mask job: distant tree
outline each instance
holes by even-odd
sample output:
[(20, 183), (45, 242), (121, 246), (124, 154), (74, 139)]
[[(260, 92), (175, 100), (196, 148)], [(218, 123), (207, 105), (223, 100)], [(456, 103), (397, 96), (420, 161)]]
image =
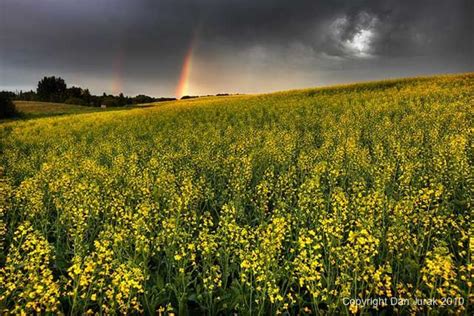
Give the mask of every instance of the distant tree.
[(144, 95), (140, 94), (142, 95), (138, 95), (133, 98), (133, 103), (135, 104), (150, 103), (155, 101), (156, 100), (152, 97)]
[(38, 99), (37, 96), (37, 94), (32, 90), (28, 91), (24, 91), (26, 92), (20, 91), (20, 92), (17, 97), (18, 100), (30, 101), (34, 101)]
[(105, 96), (107, 97), (103, 97), (101, 101), (101, 105), (104, 105), (108, 107), (115, 107), (120, 106), (118, 99), (112, 96)]
[(121, 94), (120, 92), (117, 102), (119, 106), (125, 106), (127, 104), (127, 100), (122, 92)]
[(81, 98), (83, 93), (83, 89), (74, 86), (66, 89), (66, 94), (68, 98)]
[(0, 93), (5, 97), (7, 97), (11, 99), (12, 100), (16, 98), (17, 94), (15, 92), (9, 91), (1, 91)]
[(90, 101), (91, 99), (90, 104), (95, 107), (100, 107), (101, 105), (102, 97), (94, 95), (91, 95), (90, 99)]
[(63, 102), (66, 96), (66, 91), (67, 87), (65, 82), (62, 78), (53, 76), (51, 77), (45, 77), (40, 81), (38, 82), (37, 93), (39, 99), (43, 101), (58, 102)]
[(17, 113), (15, 105), (12, 100), (11, 98), (11, 94), (7, 92), (3, 92), (0, 92), (0, 118), (8, 118), (13, 117), (18, 114)]
[(88, 89), (83, 89), (82, 92), (81, 98), (83, 99), (86, 105), (92, 105), (93, 102), (92, 97)]

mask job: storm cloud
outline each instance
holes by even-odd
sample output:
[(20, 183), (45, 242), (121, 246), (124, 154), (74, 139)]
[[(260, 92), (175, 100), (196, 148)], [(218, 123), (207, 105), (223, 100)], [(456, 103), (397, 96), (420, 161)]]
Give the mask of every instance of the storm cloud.
[(59, 75), (66, 79), (67, 83), (88, 87), (95, 93), (122, 91), (131, 95), (141, 93), (157, 96), (170, 96), (174, 93), (185, 55), (194, 42), (189, 93), (200, 94), (227, 92), (253, 93), (383, 78), (474, 70), (473, 1), (465, 0), (436, 1), (354, 0), (313, 1), (251, 0), (133, 0), (1, 0), (0, 5), (0, 89), (34, 89), (37, 81), (44, 75)]

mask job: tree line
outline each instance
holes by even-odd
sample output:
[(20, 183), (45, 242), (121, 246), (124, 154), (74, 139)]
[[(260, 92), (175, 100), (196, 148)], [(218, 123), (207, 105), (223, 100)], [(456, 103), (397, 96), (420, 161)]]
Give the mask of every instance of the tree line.
[(116, 96), (104, 93), (100, 96), (92, 95), (89, 90), (73, 86), (68, 88), (64, 80), (59, 77), (51, 76), (53, 77), (45, 77), (38, 82), (38, 87), (34, 96), (31, 92), (27, 93), (20, 92), (18, 96), (21, 99), (34, 98), (36, 95), (37, 100), (49, 102), (59, 102), (64, 103), (98, 107), (102, 105), (116, 107), (135, 104), (175, 100), (175, 98), (159, 98), (143, 95), (138, 95), (134, 97), (124, 96), (123, 92)]

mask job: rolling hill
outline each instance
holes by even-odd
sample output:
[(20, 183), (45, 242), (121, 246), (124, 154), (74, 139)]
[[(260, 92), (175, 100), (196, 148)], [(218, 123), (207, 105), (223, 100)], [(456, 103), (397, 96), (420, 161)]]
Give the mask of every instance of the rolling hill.
[(256, 95), (196, 98), (125, 110), (84, 113), (83, 108), (66, 105), (52, 105), (41, 108), (24, 102), (17, 105), (36, 119), (0, 123), (0, 165), (4, 167), (3, 202), (0, 227), (2, 250), (0, 257), (0, 308), (18, 312), (45, 311), (55, 313), (130, 313), (231, 314), (319, 313), (340, 314), (375, 312), (370, 306), (365, 308), (348, 298), (375, 299), (436, 299), (438, 306), (411, 304), (378, 307), (390, 313), (426, 313), (435, 308), (443, 312), (469, 313), (466, 302), (472, 301), (472, 242), (469, 237), (472, 217), (474, 73), (456, 75), (394, 80)]

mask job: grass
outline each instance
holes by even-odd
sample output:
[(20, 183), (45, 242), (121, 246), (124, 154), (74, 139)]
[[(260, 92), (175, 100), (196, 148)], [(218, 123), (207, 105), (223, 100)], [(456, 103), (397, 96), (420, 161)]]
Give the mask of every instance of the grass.
[[(0, 191), (4, 193), (0, 230), (3, 249), (0, 258), (0, 309), (16, 313), (47, 312), (117, 314), (123, 313), (238, 314), (258, 315), (282, 313), (297, 314), (332, 314), (409, 313), (470, 314), (472, 303), (472, 198), (474, 74), (395, 80), (266, 94), (200, 98), (153, 104), (124, 111), (106, 111), (46, 117), (0, 123), (0, 163), (6, 174)], [(393, 297), (413, 303), (396, 306), (379, 306), (357, 303), (357, 299), (385, 300)], [(413, 304), (416, 299), (434, 299), (436, 306)]]
[(0, 122), (6, 122), (22, 120), (26, 120), (56, 116), (71, 115), (90, 113), (103, 112), (127, 110), (131, 108), (143, 106), (150, 106), (145, 104), (125, 107), (111, 107), (104, 109), (97, 107), (86, 106), (69, 104), (48, 102), (32, 101), (14, 101), (16, 108), (19, 113), (19, 117), (12, 119), (6, 119), (0, 120)]

